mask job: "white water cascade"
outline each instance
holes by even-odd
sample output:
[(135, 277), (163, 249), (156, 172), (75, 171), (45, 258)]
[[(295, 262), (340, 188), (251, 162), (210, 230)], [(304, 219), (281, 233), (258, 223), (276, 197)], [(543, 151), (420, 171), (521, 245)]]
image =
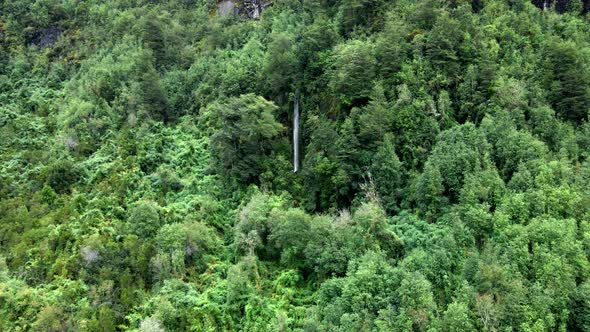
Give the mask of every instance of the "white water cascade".
[(298, 172), (299, 168), (299, 95), (300, 94), (296, 93), (294, 99), (294, 103), (293, 126), (293, 154), (294, 158), (293, 163), (293, 172)]

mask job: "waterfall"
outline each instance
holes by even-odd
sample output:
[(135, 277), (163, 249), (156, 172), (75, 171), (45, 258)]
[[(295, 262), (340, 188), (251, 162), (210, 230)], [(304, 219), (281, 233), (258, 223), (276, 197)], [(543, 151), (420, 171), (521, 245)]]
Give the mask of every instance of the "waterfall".
[(296, 93), (294, 98), (293, 125), (293, 153), (294, 157), (293, 164), (293, 172), (298, 172), (299, 168), (299, 95), (300, 94)]

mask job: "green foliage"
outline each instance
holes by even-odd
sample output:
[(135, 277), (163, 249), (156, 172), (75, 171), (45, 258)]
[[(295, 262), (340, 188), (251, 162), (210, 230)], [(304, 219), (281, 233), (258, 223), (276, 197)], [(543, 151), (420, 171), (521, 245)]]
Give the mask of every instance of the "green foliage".
[(392, 135), (386, 134), (382, 144), (378, 149), (373, 158), (373, 162), (371, 166), (371, 174), (374, 178), (376, 188), (381, 199), (382, 203), (388, 212), (398, 211), (400, 203), (402, 199), (402, 191), (405, 172), (399, 159), (396, 154)]
[[(253, 20), (252, 2), (179, 0), (159, 1), (106, 0), (94, 1), (0, 0), (0, 331), (582, 331), (590, 329), (590, 125), (587, 120), (590, 101), (590, 26), (579, 1), (477, 0), (425, 0), (259, 1), (261, 14)], [(300, 169), (292, 172), (293, 97), (299, 101)]]
[(139, 95), (144, 108), (148, 115), (160, 120), (167, 121), (172, 120), (168, 110), (168, 101), (162, 86), (159, 80), (158, 74), (153, 69), (149, 69), (144, 73), (142, 74), (139, 80), (137, 95)]
[(172, 278), (177, 278), (182, 277), (187, 269), (197, 272), (202, 272), (213, 259), (213, 255), (219, 246), (219, 240), (214, 232), (204, 224), (195, 222), (179, 224), (177, 223), (165, 225), (160, 228), (154, 239), (155, 245), (155, 255), (151, 260), (151, 265), (154, 275), (154, 280), (161, 281)]
[(81, 175), (80, 171), (75, 164), (68, 160), (61, 160), (63, 161), (58, 161), (48, 166), (44, 173), (45, 173), (45, 181), (57, 194), (69, 193), (71, 192), (71, 188), (75, 183), (79, 181)]
[(338, 21), (341, 26), (341, 30), (347, 37), (357, 29), (365, 28), (371, 31), (377, 30), (381, 27), (386, 3), (385, 1), (352, 0), (345, 0), (341, 2), (338, 11)]
[(589, 286), (587, 282), (585, 282), (579, 285), (573, 298), (574, 303), (573, 306), (573, 318), (572, 329), (576, 329), (583, 330), (589, 328), (590, 320), (590, 311), (589, 313), (590, 303), (588, 302), (590, 299)]
[(458, 302), (454, 302), (449, 304), (443, 315), (442, 322), (441, 320), (442, 328), (446, 331), (452, 332), (467, 331), (475, 331), (473, 325), (469, 316), (469, 309), (467, 305), (463, 303)]
[(281, 262), (286, 265), (297, 266), (305, 262), (305, 257), (304, 252), (309, 240), (310, 232), (311, 217), (302, 210), (295, 209), (291, 209), (286, 211), (274, 211), (270, 216), (270, 234), (268, 238), (269, 244), (281, 252)]
[(235, 227), (236, 229), (236, 244), (241, 251), (253, 255), (255, 250), (263, 248), (266, 243), (267, 238), (269, 234), (269, 227), (268, 220), (269, 216), (274, 209), (281, 206), (284, 203), (277, 197), (273, 197), (263, 194), (255, 194), (248, 203), (240, 210), (238, 215), (239, 220)]
[(248, 94), (235, 98), (231, 98), (224, 102), (211, 105), (203, 115), (203, 121), (210, 124), (215, 130), (210, 140), (216, 168), (230, 179), (236, 178), (247, 183), (256, 181), (256, 177), (260, 172), (260, 166), (264, 158), (266, 158), (273, 139), (283, 130), (283, 126), (275, 120), (273, 113), (278, 109), (273, 103), (252, 94)]
[(281, 33), (273, 36), (268, 48), (268, 57), (264, 70), (269, 86), (269, 90), (274, 92), (275, 95), (279, 95), (287, 92), (291, 90), (291, 86), (295, 83), (298, 62), (294, 48), (294, 36), (286, 33)]
[(151, 237), (157, 232), (161, 224), (157, 206), (155, 203), (147, 201), (142, 201), (138, 203), (130, 210), (128, 218), (128, 226), (131, 233), (143, 237)]
[(427, 162), (438, 169), (441, 175), (446, 197), (453, 201), (457, 198), (459, 192), (463, 186), (464, 177), (477, 170), (485, 168), (488, 163), (489, 146), (484, 135), (476, 129), (474, 125), (468, 123), (463, 125), (454, 127), (440, 134)]
[(418, 178), (415, 185), (415, 199), (418, 214), (425, 217), (428, 220), (432, 221), (439, 216), (443, 209), (448, 203), (448, 198), (444, 196), (444, 191), (443, 178), (440, 171), (437, 167), (427, 163), (423, 173)]
[(161, 24), (158, 17), (152, 12), (151, 13), (143, 17), (140, 30), (141, 32), (141, 36), (145, 45), (149, 49), (151, 49), (154, 56), (157, 67), (162, 67), (166, 65), (166, 43)]
[(395, 290), (400, 286), (399, 273), (390, 266), (381, 254), (370, 252), (350, 264), (346, 277), (327, 281), (321, 287), (318, 293), (318, 304), (321, 309), (321, 315), (328, 327), (334, 328), (339, 327), (345, 330), (351, 329), (360, 330), (371, 330), (373, 321), (380, 311), (394, 305), (399, 301)]
[(580, 122), (588, 119), (588, 105), (590, 102), (590, 84), (587, 66), (585, 62), (575, 45), (576, 44), (560, 41), (552, 41), (547, 44), (548, 81), (549, 100), (555, 109), (557, 114), (566, 119)]
[(446, 12), (442, 12), (437, 18), (432, 29), (429, 33), (425, 44), (426, 54), (434, 66), (442, 69), (446, 74), (448, 80), (452, 82), (459, 73), (459, 52), (463, 37), (461, 33), (461, 29), (458, 21), (451, 17)]
[(400, 134), (394, 135), (395, 141), (395, 146), (398, 147), (398, 156), (408, 169), (420, 169), (426, 160), (428, 154), (435, 142), (440, 129), (439, 125), (434, 117), (430, 115), (431, 109), (430, 101), (420, 99), (410, 91), (407, 85), (401, 85), (397, 87), (397, 100), (393, 107), (393, 119), (392, 132)]
[(369, 41), (353, 40), (347, 43), (337, 46), (331, 59), (332, 65), (332, 69), (330, 73), (329, 87), (336, 98), (346, 105), (350, 105), (354, 103), (361, 103), (366, 100), (370, 93), (370, 85), (366, 84), (373, 81), (376, 62), (373, 52), (373, 46)]

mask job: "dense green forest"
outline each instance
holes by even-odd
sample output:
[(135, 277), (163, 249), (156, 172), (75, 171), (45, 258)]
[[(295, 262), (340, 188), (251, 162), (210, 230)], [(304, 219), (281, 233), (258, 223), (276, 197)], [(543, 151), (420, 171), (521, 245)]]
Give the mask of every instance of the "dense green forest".
[[(161, 0), (0, 0), (0, 331), (528, 331), (590, 331), (590, 22), (590, 1), (488, 0)], [(299, 130), (300, 161), (293, 161), (295, 105), (300, 112)]]

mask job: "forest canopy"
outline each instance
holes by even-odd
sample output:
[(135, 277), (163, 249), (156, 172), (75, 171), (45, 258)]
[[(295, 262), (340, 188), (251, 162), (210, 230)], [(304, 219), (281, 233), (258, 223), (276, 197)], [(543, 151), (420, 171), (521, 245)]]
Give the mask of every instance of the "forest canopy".
[[(550, 331), (590, 331), (590, 23), (590, 1), (566, 0), (227, 0), (86, 0), (5, 0), (0, 2), (0, 331), (8, 331)], [(300, 146), (300, 161), (292, 160), (295, 142)]]

